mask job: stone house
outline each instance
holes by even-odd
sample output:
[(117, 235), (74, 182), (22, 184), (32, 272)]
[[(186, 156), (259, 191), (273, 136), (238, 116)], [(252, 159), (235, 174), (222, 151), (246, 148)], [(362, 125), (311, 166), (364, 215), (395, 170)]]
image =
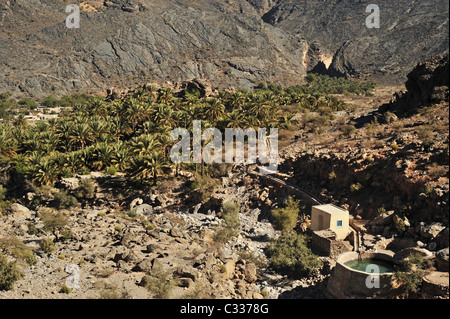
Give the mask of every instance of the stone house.
[(348, 211), (344, 209), (331, 204), (327, 204), (323, 205), (317, 205), (312, 207), (311, 216), (311, 231), (318, 231), (330, 229), (336, 234), (335, 240), (343, 240), (351, 233), (349, 222), (349, 218), (350, 216)]

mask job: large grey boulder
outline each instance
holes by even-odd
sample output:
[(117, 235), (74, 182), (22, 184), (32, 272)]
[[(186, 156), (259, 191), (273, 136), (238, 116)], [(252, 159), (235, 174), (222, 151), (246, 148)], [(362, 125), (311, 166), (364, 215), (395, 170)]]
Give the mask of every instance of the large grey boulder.
[(17, 219), (27, 219), (31, 218), (32, 215), (30, 210), (26, 207), (22, 205), (17, 203), (13, 203), (10, 208), (10, 211), (14, 218)]
[(149, 215), (153, 213), (153, 208), (151, 205), (147, 204), (143, 204), (130, 209), (130, 214), (138, 216), (145, 216)]

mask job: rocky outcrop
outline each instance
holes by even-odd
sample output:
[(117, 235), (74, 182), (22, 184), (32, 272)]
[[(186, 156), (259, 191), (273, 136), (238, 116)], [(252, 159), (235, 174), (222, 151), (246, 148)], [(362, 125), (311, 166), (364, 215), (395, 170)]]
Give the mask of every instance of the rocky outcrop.
[(406, 88), (406, 92), (397, 93), (391, 102), (380, 107), (380, 112), (391, 111), (401, 113), (422, 107), (449, 101), (449, 54), (439, 56), (420, 62), (407, 76), (408, 79), (405, 84)]
[(97, 11), (81, 12), (80, 29), (68, 29), (64, 21), (68, 15), (62, 2), (55, 0), (40, 0), (32, 6), (22, 1), (16, 0), (0, 4), (1, 19), (0, 40), (0, 92), (7, 91), (13, 95), (28, 94), (36, 97), (75, 91), (104, 92), (112, 86), (124, 89), (141, 83), (156, 82), (161, 84), (167, 81), (179, 83), (197, 78), (207, 80), (216, 88), (252, 88), (260, 81), (291, 85), (303, 82), (306, 71), (302, 54), (306, 49), (306, 42), (279, 29), (263, 23), (256, 13), (240, 14), (233, 5), (214, 1), (185, 1), (181, 3), (173, 1), (109, 1)]
[(311, 62), (328, 62), (329, 66), (327, 72), (333, 75), (342, 75), (361, 78), (369, 75), (374, 76), (380, 81), (394, 80), (403, 83), (406, 73), (415, 66), (417, 62), (443, 53), (448, 51), (449, 42), (448, 31), (448, 22), (449, 6), (448, 2), (436, 0), (422, 1), (414, 1), (404, 0), (392, 2), (387, 0), (377, 1), (380, 11), (380, 28), (367, 29), (365, 22), (370, 13), (366, 13), (366, 8), (370, 3), (366, 1), (338, 0), (329, 1), (325, 4), (316, 1), (296, 0), (278, 1), (272, 9), (263, 16), (264, 21), (293, 34), (298, 34), (306, 39), (309, 44), (315, 42), (320, 51)]

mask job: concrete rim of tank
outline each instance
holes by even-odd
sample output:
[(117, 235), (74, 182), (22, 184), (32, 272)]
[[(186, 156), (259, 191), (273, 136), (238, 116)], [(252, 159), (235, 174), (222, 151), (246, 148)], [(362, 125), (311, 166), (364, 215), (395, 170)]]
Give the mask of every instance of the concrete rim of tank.
[[(394, 252), (386, 250), (382, 250), (375, 252), (369, 252), (371, 251), (361, 253), (361, 257), (364, 261), (364, 259), (371, 259), (383, 261), (391, 263), (395, 265), (393, 257), (394, 257)], [(350, 261), (357, 260), (359, 255), (358, 252), (352, 251), (350, 252), (346, 252), (339, 255), (336, 261), (339, 265), (348, 270), (354, 272), (371, 275), (372, 274), (364, 271), (357, 270), (345, 265), (346, 262)], [(391, 276), (394, 272), (388, 272), (384, 273), (379, 274), (385, 276)]]

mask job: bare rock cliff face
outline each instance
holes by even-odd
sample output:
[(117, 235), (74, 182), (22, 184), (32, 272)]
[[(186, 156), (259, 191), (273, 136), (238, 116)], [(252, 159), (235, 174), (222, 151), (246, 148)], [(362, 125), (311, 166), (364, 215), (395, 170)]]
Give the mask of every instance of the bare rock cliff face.
[[(449, 26), (449, 2), (440, 0), (429, 0), (425, 1), (411, 0), (390, 1), (386, 0), (376, 1), (380, 14), (380, 28), (370, 28), (366, 27), (366, 19), (372, 12), (366, 13), (367, 6), (373, 2), (361, 0), (341, 0), (323, 1), (295, 0), (279, 1), (272, 9), (263, 16), (263, 20), (292, 34), (302, 35), (310, 43), (314, 43), (320, 59), (328, 64), (328, 73), (334, 75), (342, 75), (360, 78), (371, 76), (386, 81), (404, 82), (406, 74), (420, 61), (448, 52), (449, 42), (448, 30)], [(308, 68), (313, 68), (317, 65), (311, 62)]]
[[(28, 94), (40, 96), (77, 90), (105, 91), (108, 87), (115, 86), (126, 87), (135, 83), (168, 81), (177, 82), (197, 78), (209, 79), (213, 86), (222, 88), (251, 88), (260, 81), (273, 82), (288, 85), (302, 82), (306, 72), (302, 54), (306, 49), (305, 42), (279, 29), (264, 23), (257, 14), (241, 14), (236, 6), (204, 0), (201, 4), (195, 1), (141, 1), (137, 2), (123, 1), (105, 1), (105, 5), (99, 8), (85, 6), (81, 13), (80, 29), (68, 29), (64, 21), (69, 14), (65, 12), (65, 2), (56, 0), (33, 0), (32, 4), (17, 0), (10, 0), (0, 6), (0, 91), (9, 91), (14, 94)], [(254, 9), (244, 1), (248, 8)]]
[(148, 82), (180, 82), (197, 78), (208, 80), (217, 88), (251, 88), (260, 82), (271, 82), (287, 86), (303, 82), (306, 71), (311, 70), (358, 78), (373, 77), (385, 80), (390, 78), (403, 83), (405, 74), (419, 61), (448, 51), (448, 2), (440, 0), (419, 0), (379, 1), (381, 25), (379, 29), (368, 29), (365, 25), (367, 1), (355, 0), (312, 1), (306, 0), (230, 0), (224, 1), (206, 0), (202, 1), (188, 0), (93, 0), (79, 1), (81, 12), (80, 29), (66, 28), (66, 6), (72, 1), (54, 0), (5, 0), (0, 3), (0, 92), (6, 91), (15, 96), (30, 95), (39, 97), (51, 94), (59, 95), (74, 91), (104, 92), (111, 87), (125, 88)]

